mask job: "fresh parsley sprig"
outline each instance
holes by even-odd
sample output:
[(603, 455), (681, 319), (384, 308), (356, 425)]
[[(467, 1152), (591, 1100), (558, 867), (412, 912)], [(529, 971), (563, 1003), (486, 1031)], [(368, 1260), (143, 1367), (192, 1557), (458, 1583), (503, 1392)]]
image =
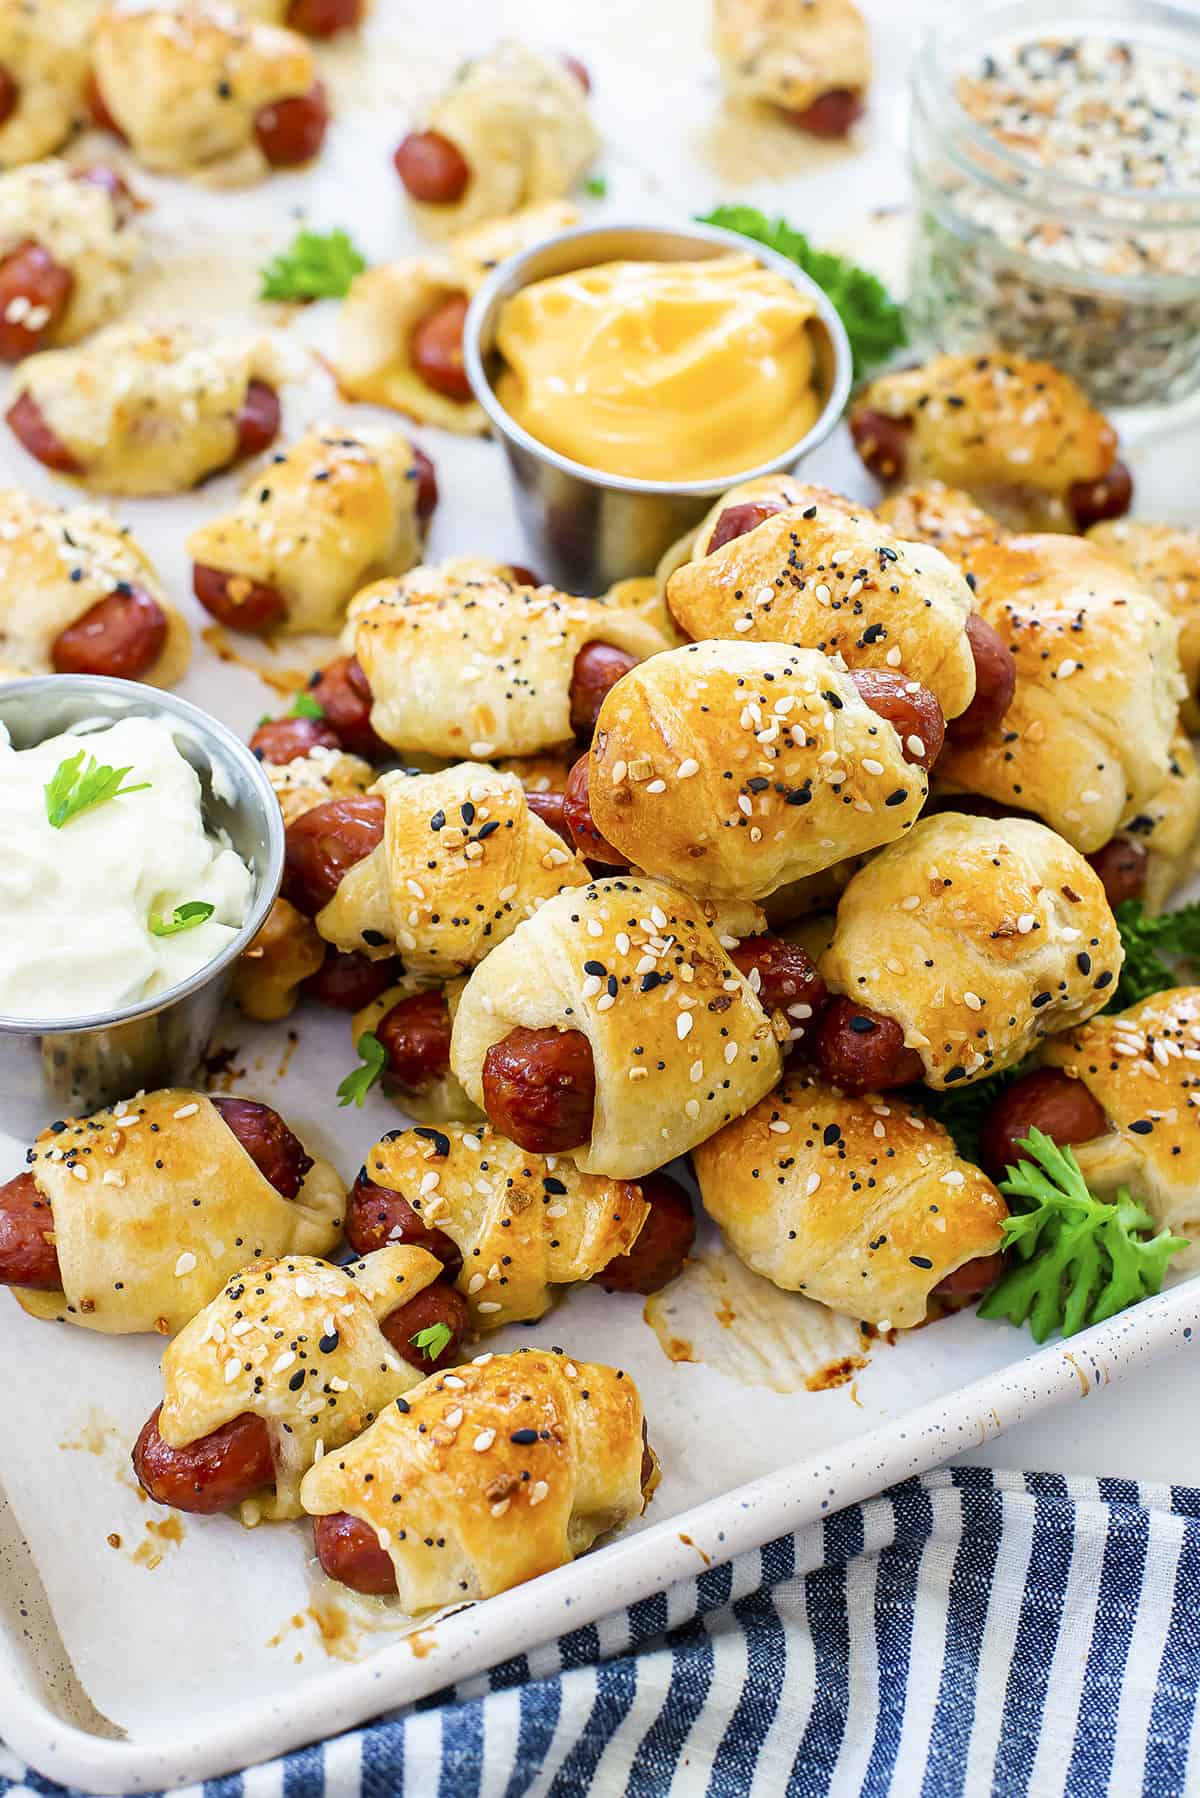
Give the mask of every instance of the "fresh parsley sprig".
[(815, 249), (804, 234), (792, 228), (782, 217), (770, 219), (757, 208), (743, 205), (723, 205), (698, 220), (741, 234), (792, 260), (824, 291), (840, 316), (850, 343), (856, 380), (885, 360), (908, 341), (903, 312), (876, 275), (833, 253)]
[(52, 828), (59, 829), (85, 812), (118, 797), (149, 789), (151, 782), (143, 782), (127, 787), (122, 786), (123, 779), (132, 771), (132, 765), (118, 768), (99, 763), (81, 748), (74, 756), (64, 759), (44, 787), (47, 820)]
[(319, 720), (324, 718), (325, 713), (323, 705), (304, 689), (298, 691), (286, 716)]
[(336, 229), (325, 235), (301, 228), (287, 250), (277, 255), (260, 271), (262, 283), (259, 297), (264, 300), (282, 301), (342, 297), (347, 293), (354, 277), (366, 268), (366, 261), (343, 229)]
[(339, 1106), (355, 1105), (362, 1107), (368, 1093), (381, 1076), (387, 1063), (387, 1053), (380, 1039), (371, 1032), (364, 1032), (358, 1039), (355, 1046), (361, 1065), (350, 1072), (338, 1085), (337, 1094)]
[(213, 915), (216, 906), (209, 902), (193, 901), (178, 905), (168, 914), (154, 912), (150, 914), (149, 925), (150, 932), (157, 937), (169, 937), (197, 927)]
[(1140, 900), (1122, 901), (1114, 910), (1125, 953), (1125, 960), (1120, 977), (1106, 1012), (1120, 1011), (1155, 993), (1179, 985), (1179, 975), (1162, 957), (1169, 957), (1200, 968), (1200, 904), (1190, 903), (1156, 916), (1147, 916)]
[(409, 1339), (412, 1344), (423, 1353), (428, 1360), (432, 1362), (437, 1360), (445, 1350), (452, 1338), (453, 1331), (444, 1323), (438, 1323), (422, 1329)]
[(1109, 1317), (1159, 1291), (1169, 1260), (1188, 1243), (1164, 1229), (1153, 1235), (1153, 1217), (1122, 1187), (1111, 1204), (1091, 1195), (1072, 1149), (1058, 1146), (1036, 1127), (1017, 1145), (1031, 1156), (1009, 1170), (999, 1190), (1019, 1204), (1004, 1225), (1003, 1247), (1014, 1252), (1015, 1261), (978, 1306), (980, 1317), (1005, 1318), (1018, 1327), (1027, 1322), (1036, 1341), (1041, 1343), (1057, 1328), (1065, 1337)]

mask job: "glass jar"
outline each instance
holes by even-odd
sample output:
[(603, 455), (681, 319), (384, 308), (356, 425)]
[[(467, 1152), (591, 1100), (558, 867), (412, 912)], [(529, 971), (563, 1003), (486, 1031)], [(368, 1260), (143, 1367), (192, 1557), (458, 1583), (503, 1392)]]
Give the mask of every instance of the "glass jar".
[[(910, 153), (916, 211), (908, 304), (914, 336), (941, 350), (964, 351), (997, 345), (1050, 361), (1071, 374), (1103, 405), (1155, 404), (1178, 399), (1200, 384), (1200, 14), (1156, 0), (1091, 0), (1085, 9), (1065, 12), (1036, 0), (1005, 0), (959, 12), (930, 30), (913, 64)], [(1135, 72), (1150, 97), (1122, 110), (1137, 132), (1103, 133), (1112, 116), (1096, 71)], [(1093, 137), (1047, 111), (1056, 88), (1096, 109)], [(1022, 97), (1005, 112), (995, 100), (1016, 78)]]

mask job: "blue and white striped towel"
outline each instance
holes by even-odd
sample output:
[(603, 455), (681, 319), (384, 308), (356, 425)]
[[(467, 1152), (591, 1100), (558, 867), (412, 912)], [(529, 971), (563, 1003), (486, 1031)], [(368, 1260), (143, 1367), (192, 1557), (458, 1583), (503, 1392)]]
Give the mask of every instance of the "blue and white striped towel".
[[(1113, 1479), (1090, 1480), (973, 1469), (942, 1469), (848, 1510), (362, 1729), (231, 1778), (188, 1789), (187, 1798), (694, 1798), (1019, 1798), (1181, 1798), (1200, 1792), (1200, 1730), (1195, 1727), (1200, 1671), (1200, 1490)], [(0, 1793), (65, 1791), (0, 1752)]]

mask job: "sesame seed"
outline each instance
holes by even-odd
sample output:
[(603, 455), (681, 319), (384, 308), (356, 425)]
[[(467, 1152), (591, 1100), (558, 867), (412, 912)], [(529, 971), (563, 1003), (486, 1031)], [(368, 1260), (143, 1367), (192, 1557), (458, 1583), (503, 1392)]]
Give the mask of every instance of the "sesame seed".
[(884, 772), (884, 765), (878, 761), (872, 758), (863, 758), (861, 765), (866, 772), (872, 775), (882, 775)]
[(532, 1485), (529, 1495), (529, 1502), (532, 1507), (541, 1503), (549, 1494), (549, 1485), (544, 1479), (540, 1479)]
[(198, 1112), (199, 1106), (197, 1102), (192, 1102), (181, 1107), (173, 1113), (174, 1119), (184, 1119)]
[(894, 646), (886, 652), (885, 659), (886, 663), (891, 667), (897, 667), (901, 664), (902, 656), (899, 646)]
[(197, 1265), (197, 1257), (192, 1251), (184, 1251), (177, 1259), (174, 1270), (175, 1276), (180, 1279), (193, 1271)]
[(486, 1283), (484, 1274), (479, 1273), (475, 1273), (469, 1281), (467, 1289), (468, 1295), (472, 1295), (482, 1289)]
[(693, 1120), (699, 1116), (700, 1107), (699, 1102), (693, 1098), (687, 1101), (684, 1108), (686, 1115)]
[(980, 1011), (983, 1007), (983, 1001), (977, 994), (970, 990), (965, 990), (962, 995), (964, 1004), (973, 1011)]
[(443, 1420), (447, 1428), (455, 1430), (462, 1424), (464, 1412), (460, 1406), (456, 1406), (446, 1413)]
[(744, 633), (751, 630), (753, 623), (752, 619), (748, 617), (740, 617), (734, 621), (734, 630), (739, 633)]
[(1026, 913), (1019, 916), (1017, 922), (1018, 933), (1023, 935), (1031, 932), (1035, 927), (1037, 920), (1033, 914)]
[(682, 1041), (690, 1034), (693, 1027), (693, 1018), (689, 1012), (680, 1012), (676, 1019), (677, 1038)]
[(483, 1301), (478, 1304), (477, 1308), (480, 1313), (489, 1314), (499, 1311), (501, 1307), (499, 1303), (488, 1301)]
[(493, 1518), (500, 1518), (507, 1512), (510, 1506), (510, 1499), (506, 1497), (491, 1505), (491, 1514)]
[(682, 779), (690, 778), (699, 772), (699, 762), (693, 758), (686, 758), (679, 766), (677, 770), (677, 778)]
[(493, 1428), (486, 1428), (478, 1433), (472, 1444), (474, 1451), (480, 1453), (486, 1452), (494, 1444), (496, 1432)]
[(818, 1189), (821, 1183), (821, 1178), (820, 1174), (816, 1172), (812, 1172), (807, 1177), (805, 1184), (805, 1196), (811, 1196)]

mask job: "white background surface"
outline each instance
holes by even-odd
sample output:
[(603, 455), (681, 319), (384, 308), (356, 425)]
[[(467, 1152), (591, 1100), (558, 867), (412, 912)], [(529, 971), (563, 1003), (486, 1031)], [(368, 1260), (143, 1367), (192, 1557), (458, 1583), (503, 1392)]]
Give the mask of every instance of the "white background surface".
[[(323, 52), (339, 111), (327, 152), (316, 169), (237, 196), (145, 181), (157, 204), (147, 223), (159, 270), (137, 301), (142, 314), (178, 309), (271, 328), (281, 314), (254, 304), (255, 268), (290, 237), (300, 207), (319, 229), (346, 224), (372, 260), (414, 249), (388, 159), (419, 95), (458, 54), (509, 29), (578, 52), (593, 66), (610, 197), (586, 214), (677, 219), (732, 199), (758, 204), (894, 275), (903, 256), (903, 74), (915, 34), (910, 6), (873, 5), (879, 77), (868, 124), (850, 153), (813, 145), (771, 120), (744, 120), (725, 109), (704, 42), (705, 0), (497, 0), (436, 0), (437, 41), (417, 0), (378, 0), (369, 44)], [(30, 1543), (70, 1659), (95, 1704), (179, 1768), (184, 1744), (229, 1741), (227, 1765), (304, 1737), (303, 1711), (334, 1728), (451, 1676), (403, 1647), (378, 1657), (395, 1675), (386, 1690), (324, 1653), (309, 1611), (322, 1592), (299, 1527), (245, 1533), (229, 1519), (187, 1520), (178, 1544), (153, 1538), (127, 1472), (128, 1443), (159, 1395), (156, 1345), (40, 1326), (0, 1302), (0, 1357), (22, 1377), (8, 1383), (0, 1475)], [(1017, 1361), (1033, 1349), (1027, 1336), (966, 1314), (874, 1351), (856, 1386), (820, 1393), (769, 1388), (719, 1371), (734, 1339), (755, 1344), (759, 1360), (816, 1364), (848, 1348), (847, 1325), (757, 1282), (737, 1297), (743, 1319), (761, 1303), (752, 1331), (720, 1333), (694, 1283), (680, 1283), (668, 1302), (687, 1311), (707, 1366), (669, 1362), (634, 1301), (580, 1289), (534, 1332), (509, 1331), (496, 1346), (562, 1342), (577, 1356), (622, 1361), (640, 1382), (665, 1482), (640, 1529), (664, 1534), (649, 1564), (634, 1530), (616, 1548), (460, 1618), (444, 1632), (479, 1664), (698, 1566), (670, 1520), (683, 1509), (795, 1461), (791, 1483), (754, 1513), (759, 1541), (931, 1459), (929, 1420), (905, 1439), (907, 1413), (927, 1400), (949, 1417), (959, 1385)], [(965, 1457), (1002, 1465), (1200, 1482), (1200, 1437), (1192, 1428), (1193, 1361), (1162, 1361), (1125, 1386), (1108, 1384), (1124, 1358), (1118, 1329), (1092, 1373), (1087, 1401), (1048, 1412)], [(294, 1056), (282, 1030), (230, 1029), (245, 1074), (236, 1089), (273, 1104), (351, 1180), (366, 1149), (398, 1117), (376, 1094), (364, 1112), (337, 1112), (332, 1089), (352, 1060), (346, 1019), (307, 1012)], [(430, 559), (468, 551), (524, 559), (498, 449), (419, 432), (438, 465), (443, 497), (429, 548)], [(121, 506), (196, 626), (205, 622), (187, 597), (186, 530), (230, 501), (228, 479), (183, 500)], [(1146, 512), (1197, 522), (1190, 486), (1195, 439), (1142, 421), (1132, 458)], [(201, 653), (182, 691), (247, 733), (263, 709), (282, 707), (247, 669)], [(287, 434), (329, 414), (351, 416), (316, 369), (287, 393)], [(870, 497), (844, 441), (825, 448), (805, 472)], [(61, 498), (65, 489), (0, 437), (0, 477)], [(328, 342), (335, 308), (325, 305), (290, 321), (284, 337), (296, 344)], [(1010, 1401), (961, 1425), (958, 1440), (976, 1442), (1023, 1409), (1018, 1382)], [(273, 659), (276, 673), (312, 664), (285, 645)], [(737, 1506), (704, 1537), (720, 1553)], [(162, 1549), (156, 1568), (133, 1556), (148, 1541)], [(873, 1430), (879, 1439), (853, 1463), (853, 1442)], [(182, 1668), (164, 1702), (162, 1667)], [(826, 1329), (824, 1357), (803, 1337)], [(356, 1624), (359, 1653), (379, 1645)], [(20, 1165), (15, 1143), (2, 1166)]]

